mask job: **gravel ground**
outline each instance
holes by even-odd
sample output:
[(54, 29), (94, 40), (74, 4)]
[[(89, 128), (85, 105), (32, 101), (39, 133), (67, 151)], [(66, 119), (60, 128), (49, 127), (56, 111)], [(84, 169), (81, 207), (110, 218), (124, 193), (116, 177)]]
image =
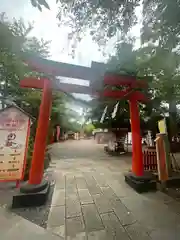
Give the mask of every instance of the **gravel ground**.
[(51, 185), (49, 194), (48, 199), (45, 205), (39, 207), (21, 208), (16, 209), (12, 209), (12, 213), (13, 212), (22, 217), (28, 220), (41, 227), (46, 228), (47, 226), (48, 217), (51, 205), (51, 202), (54, 190), (54, 185), (55, 184)]
[(9, 212), (10, 211), (11, 211), (20, 216), (44, 228), (46, 228), (46, 224), (48, 219), (49, 212), (51, 204), (52, 197), (54, 189), (54, 183), (55, 183), (52, 170), (49, 169), (44, 175), (45, 178), (49, 180), (51, 184), (48, 199), (45, 205), (38, 207), (22, 208), (12, 209), (11, 207), (13, 195), (14, 195), (16, 190), (14, 182), (1, 182), (0, 185), (0, 207), (7, 208)]

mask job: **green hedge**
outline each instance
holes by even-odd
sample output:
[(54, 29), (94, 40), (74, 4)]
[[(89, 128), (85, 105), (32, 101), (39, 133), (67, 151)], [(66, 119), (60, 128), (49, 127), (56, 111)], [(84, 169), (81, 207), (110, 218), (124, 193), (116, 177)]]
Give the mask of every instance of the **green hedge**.
[(31, 134), (29, 138), (28, 151), (26, 161), (26, 165), (24, 177), (24, 180), (28, 180), (29, 178), (29, 172), (31, 164), (32, 157), (33, 151), (33, 147), (34, 139)]

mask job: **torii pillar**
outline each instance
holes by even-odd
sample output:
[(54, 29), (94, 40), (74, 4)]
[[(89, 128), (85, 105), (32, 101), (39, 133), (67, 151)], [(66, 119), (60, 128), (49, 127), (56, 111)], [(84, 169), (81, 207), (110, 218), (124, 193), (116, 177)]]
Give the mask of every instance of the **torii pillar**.
[(138, 102), (135, 94), (134, 94), (130, 97), (129, 102), (130, 119), (131, 123), (132, 141), (132, 153), (133, 151), (132, 160), (132, 171), (136, 176), (141, 177), (143, 176), (144, 172), (143, 162), (142, 143), (141, 133), (140, 126), (140, 120)]
[(33, 88), (42, 89), (42, 95), (40, 108), (39, 112), (38, 123), (36, 131), (33, 154), (32, 159), (28, 182), (21, 186), (20, 191), (17, 195), (13, 196), (13, 201), (12, 206), (13, 208), (25, 206), (34, 206), (43, 205), (46, 201), (49, 191), (50, 184), (48, 180), (43, 178), (44, 168), (44, 162), (46, 147), (46, 142), (48, 134), (49, 121), (51, 112), (52, 98), (52, 92), (51, 81), (48, 79), (40, 79), (40, 80), (32, 78), (28, 78), (20, 82), (21, 87), (28, 88)]
[(143, 156), (142, 147), (142, 142), (140, 126), (140, 118), (139, 113), (138, 102), (142, 102), (147, 103), (148, 99), (144, 94), (136, 89), (144, 88), (148, 86), (145, 81), (136, 81), (136, 77), (116, 75), (110, 74), (111, 75), (106, 74), (104, 78), (104, 84), (111, 86), (126, 86), (126, 90), (118, 90), (106, 89), (102, 92), (104, 97), (119, 99), (125, 98), (129, 101), (130, 119), (131, 123), (132, 141), (132, 168), (130, 173), (125, 174), (125, 181), (133, 188), (139, 193), (144, 192), (151, 190), (156, 190), (156, 182), (153, 175), (149, 173), (148, 174), (144, 172)]
[(138, 192), (140, 193), (149, 191), (154, 190), (156, 190), (156, 181), (154, 176), (152, 173), (144, 172), (143, 154), (142, 149), (142, 141), (140, 125), (140, 120), (138, 102), (138, 94), (139, 93), (135, 92), (129, 97), (129, 102), (130, 118), (131, 122), (132, 142), (132, 172), (125, 174), (125, 181), (133, 188)]
[(52, 92), (53, 88), (59, 91), (71, 92), (78, 93), (92, 93), (90, 88), (86, 86), (81, 86), (73, 84), (65, 84), (61, 83), (60, 86), (53, 85), (52, 81), (46, 78), (42, 78), (40, 79), (32, 77), (24, 79), (20, 81), (20, 86), (23, 88), (27, 88), (42, 89), (42, 95), (37, 127), (33, 153), (30, 171), (29, 178), (28, 182), (24, 184), (24, 185), (20, 187), (20, 192), (13, 196), (13, 200), (12, 207), (34, 206), (43, 205), (46, 201), (49, 192), (49, 188), (50, 184), (49, 184), (48, 180), (43, 178), (44, 166), (44, 162), (46, 147), (46, 142), (48, 134), (48, 129), (51, 110), (52, 100)]

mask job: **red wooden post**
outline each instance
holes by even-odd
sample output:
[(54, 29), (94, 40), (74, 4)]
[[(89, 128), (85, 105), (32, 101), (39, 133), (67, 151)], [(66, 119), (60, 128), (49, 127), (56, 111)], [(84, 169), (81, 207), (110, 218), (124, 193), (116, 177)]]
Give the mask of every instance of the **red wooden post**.
[(16, 183), (16, 188), (19, 188), (20, 186), (20, 180), (17, 180)]
[(42, 98), (40, 108), (38, 121), (38, 125), (37, 127), (33, 154), (32, 161), (29, 178), (29, 184), (40, 184), (43, 176), (44, 164), (44, 160), (46, 145), (46, 141), (48, 133), (49, 120), (50, 116), (52, 100), (52, 92), (51, 83), (48, 79), (44, 79), (44, 83), (43, 90)]
[(132, 97), (129, 102), (130, 110), (131, 127), (132, 137), (132, 150), (133, 154), (132, 159), (132, 172), (137, 176), (142, 176), (144, 171), (143, 168), (143, 160), (142, 145), (142, 141), (140, 133), (140, 119), (139, 114), (138, 103), (136, 99)]

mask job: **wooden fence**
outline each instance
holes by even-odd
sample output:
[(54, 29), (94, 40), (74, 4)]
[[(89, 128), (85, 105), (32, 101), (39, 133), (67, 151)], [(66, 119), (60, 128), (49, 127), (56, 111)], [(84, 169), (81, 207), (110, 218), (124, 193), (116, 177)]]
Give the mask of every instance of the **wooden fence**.
[(144, 150), (143, 154), (144, 170), (147, 171), (155, 171), (159, 170), (157, 168), (157, 155), (155, 150)]

